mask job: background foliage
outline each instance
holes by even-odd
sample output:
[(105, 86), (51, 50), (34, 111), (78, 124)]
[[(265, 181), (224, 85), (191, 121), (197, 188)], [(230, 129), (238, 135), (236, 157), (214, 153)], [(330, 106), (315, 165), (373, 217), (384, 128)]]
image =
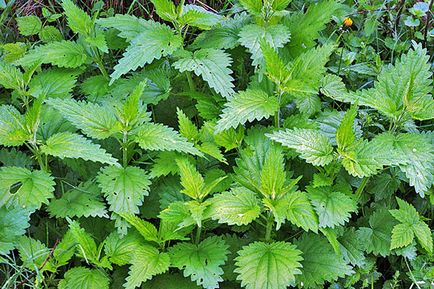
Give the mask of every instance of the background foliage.
[(246, 288), (250, 289), (317, 288), (431, 288), (434, 284), (433, 228), (434, 175), (433, 24), (433, 1), (322, 1), (278, 0), (199, 1), (0, 1), (0, 285), (4, 288), (100, 288)]

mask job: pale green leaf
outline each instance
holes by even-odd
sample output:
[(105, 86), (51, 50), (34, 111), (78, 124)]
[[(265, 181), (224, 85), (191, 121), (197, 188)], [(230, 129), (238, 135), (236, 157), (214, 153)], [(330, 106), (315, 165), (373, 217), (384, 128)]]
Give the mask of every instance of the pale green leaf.
[(414, 238), (414, 234), (411, 228), (411, 227), (406, 224), (399, 224), (394, 226), (394, 227), (392, 231), (391, 242), (390, 250), (403, 247), (410, 245)]
[(318, 227), (319, 221), (314, 209), (308, 198), (307, 194), (298, 191), (296, 192), (290, 193), (286, 199), (287, 203), (287, 207), (286, 216), (289, 221), (293, 224), (304, 229), (306, 231), (311, 230), (316, 233), (318, 231)]
[(83, 267), (74, 267), (66, 272), (63, 279), (59, 282), (58, 288), (61, 289), (109, 289), (110, 280), (104, 271), (97, 269), (91, 269)]
[(241, 280), (241, 286), (250, 289), (285, 289), (295, 281), (295, 275), (300, 274), (302, 265), (299, 263), (303, 260), (302, 253), (297, 247), (290, 243), (286, 242), (273, 242), (269, 243), (259, 242), (254, 242), (240, 250), (236, 259), (236, 267), (235, 272), (239, 274), (236, 280)]
[(59, 67), (74, 68), (78, 67), (85, 63), (87, 59), (87, 55), (82, 45), (76, 43), (71, 41), (61, 41), (57, 42), (53, 42), (43, 45), (38, 46), (28, 52), (25, 56), (15, 62), (22, 66), (30, 66), (38, 63), (47, 64), (51, 64), (55, 65)]
[(193, 154), (194, 155), (202, 156), (203, 154), (194, 147), (192, 143), (188, 142), (187, 139), (178, 134), (176, 131), (169, 127), (162, 124), (145, 123), (140, 127), (135, 140), (139, 145), (142, 149), (154, 151), (154, 150), (163, 151), (175, 151)]
[(139, 213), (139, 206), (143, 204), (144, 196), (149, 195), (149, 187), (151, 183), (148, 176), (145, 171), (137, 167), (129, 166), (125, 167), (111, 166), (107, 166), (100, 171), (97, 177), (97, 180), (100, 188), (110, 206), (110, 210), (116, 213), (128, 213), (135, 214)]
[(260, 203), (254, 192), (242, 187), (232, 188), (230, 191), (215, 195), (210, 199), (212, 215), (212, 219), (216, 220), (220, 223), (226, 223), (229, 225), (247, 225), (257, 218), (258, 218), (261, 211)]
[(177, 16), (178, 16), (174, 2), (170, 0), (151, 0), (151, 1), (154, 6), (159, 17), (164, 20), (168, 21), (172, 21), (176, 20)]
[(136, 234), (128, 234), (125, 236), (120, 236), (117, 232), (113, 232), (105, 239), (104, 246), (104, 251), (110, 262), (121, 266), (130, 263), (134, 255), (137, 250), (141, 245), (142, 241)]
[(159, 243), (158, 231), (157, 230), (155, 226), (151, 223), (141, 219), (138, 217), (130, 213), (120, 213), (119, 215), (123, 218), (139, 232), (143, 237), (146, 241), (151, 241)]
[(181, 184), (183, 188), (182, 192), (188, 196), (194, 199), (202, 199), (205, 185), (204, 180), (202, 176), (190, 162), (186, 159), (176, 159), (176, 163), (177, 163), (181, 179)]
[(224, 97), (230, 99), (234, 92), (233, 88), (234, 84), (231, 82), (235, 81), (231, 75), (232, 71), (229, 67), (232, 62), (230, 55), (222, 50), (210, 48), (208, 49), (200, 49), (191, 54), (189, 54), (172, 64), (173, 66), (181, 72), (190, 71), (194, 72), (198, 76), (202, 77), (203, 80), (207, 82), (209, 86)]
[(28, 223), (29, 219), (29, 213), (27, 210), (20, 207), (11, 207), (7, 208), (4, 206), (0, 206), (0, 255), (8, 254), (9, 250), (13, 249), (17, 237), (26, 233), (26, 229), (31, 225)]
[(21, 35), (27, 36), (31, 36), (37, 34), (38, 34), (42, 27), (42, 22), (37, 16), (31, 15), (28, 16), (18, 17), (16, 19), (18, 27), (18, 29)]
[(124, 14), (116, 14), (115, 16), (106, 18), (101, 18), (97, 20), (98, 24), (104, 27), (110, 28), (114, 28), (119, 31), (118, 36), (125, 38), (129, 42), (143, 32), (147, 30), (152, 29), (152, 22), (148, 21), (143, 18), (138, 18), (132, 15)]
[(66, 98), (70, 97), (70, 94), (76, 83), (77, 72), (71, 70), (59, 69), (48, 69), (42, 71), (33, 77), (32, 78), (29, 84), (29, 94), (36, 98), (42, 98), (46, 99), (51, 98)]
[(0, 105), (0, 144), (7, 146), (19, 146), (25, 143), (25, 141), (30, 139), (31, 136), (27, 129), (25, 119), (16, 108), (10, 105)]
[(48, 199), (53, 198), (54, 184), (55, 186), (54, 178), (45, 171), (30, 171), (24, 168), (16, 167), (2, 167), (0, 170), (0, 206), (6, 202), (13, 202), (24, 208), (35, 209), (39, 209), (42, 203), (48, 204)]
[(272, 140), (282, 144), (282, 145), (293, 149), (307, 162), (317, 166), (323, 166), (328, 164), (333, 161), (333, 148), (327, 137), (323, 135), (320, 131), (312, 129), (300, 129), (296, 128), (290, 130), (288, 129), (275, 132), (271, 134), (265, 134)]
[(189, 25), (195, 27), (206, 30), (209, 29), (215, 25), (220, 21), (222, 17), (217, 14), (207, 10), (200, 6), (188, 4), (183, 7), (182, 13), (178, 20), (181, 24), (185, 25)]
[(7, 63), (2, 60), (0, 60), (0, 85), (7, 89), (13, 89), (18, 90), (24, 87), (24, 78), (23, 74), (18, 68), (11, 65)]
[(204, 240), (198, 244), (184, 243), (180, 243), (169, 249), (171, 260), (173, 266), (183, 270), (185, 277), (190, 276), (191, 280), (196, 282), (200, 286), (206, 289), (210, 289), (219, 288), (219, 282), (223, 281), (222, 275), (223, 271), (221, 267), (227, 259), (228, 247), (221, 238), (214, 236)]
[(256, 89), (248, 89), (248, 90), (239, 92), (236, 94), (226, 103), (221, 115), (220, 114), (221, 119), (216, 123), (215, 132), (219, 133), (230, 128), (237, 128), (238, 125), (257, 120), (262, 120), (263, 118), (267, 118), (275, 114), (279, 108), (279, 104), (275, 96), (270, 96), (264, 91)]
[(114, 158), (97, 144), (92, 143), (92, 142), (81, 135), (75, 133), (67, 132), (60, 132), (62, 133), (57, 133), (51, 136), (41, 148), (42, 153), (58, 157), (62, 159), (65, 158), (81, 158), (81, 159), (113, 165), (118, 165), (118, 161)]

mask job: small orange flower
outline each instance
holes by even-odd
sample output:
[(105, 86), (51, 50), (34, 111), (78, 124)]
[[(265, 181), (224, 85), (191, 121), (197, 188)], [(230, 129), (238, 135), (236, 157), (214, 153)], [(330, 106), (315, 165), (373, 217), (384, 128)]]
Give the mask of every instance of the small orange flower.
[(346, 17), (343, 21), (343, 25), (346, 27), (351, 27), (353, 23), (353, 21), (350, 17)]

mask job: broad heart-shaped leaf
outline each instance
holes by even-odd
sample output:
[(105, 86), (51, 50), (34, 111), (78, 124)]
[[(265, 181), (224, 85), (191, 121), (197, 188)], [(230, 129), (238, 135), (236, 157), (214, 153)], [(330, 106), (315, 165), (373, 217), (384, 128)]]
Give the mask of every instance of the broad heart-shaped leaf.
[(251, 54), (251, 58), (254, 66), (264, 63), (264, 58), (261, 51), (260, 46), (260, 42), (263, 38), (273, 49), (282, 48), (285, 44), (289, 42), (291, 34), (289, 30), (286, 26), (280, 24), (268, 25), (264, 27), (256, 24), (251, 24), (243, 27), (239, 34), (239, 41), (244, 47), (248, 48)]
[(115, 111), (113, 107), (108, 105), (103, 105), (103, 106), (89, 102), (79, 101), (71, 99), (50, 99), (45, 102), (60, 112), (62, 116), (71, 122), (75, 126), (83, 131), (87, 136), (98, 139), (105, 139), (118, 131), (117, 121), (115, 115)]
[(47, 64), (49, 63), (55, 65), (59, 67), (74, 68), (78, 67), (85, 63), (87, 59), (87, 55), (82, 45), (71, 41), (60, 41), (58, 42), (52, 42), (44, 45), (38, 46), (28, 52), (25, 56), (20, 59), (16, 61), (16, 64), (23, 66), (30, 66), (39, 63)]
[(333, 161), (333, 148), (327, 137), (323, 135), (320, 131), (312, 129), (301, 129), (295, 128), (293, 129), (288, 129), (274, 132), (270, 134), (266, 134), (270, 139), (280, 143), (284, 146), (294, 149), (298, 153), (300, 154), (300, 157), (306, 160), (306, 162), (310, 163), (316, 166), (323, 166), (328, 164)]
[(238, 125), (269, 117), (275, 114), (279, 108), (279, 104), (277, 98), (274, 96), (270, 96), (264, 91), (257, 89), (248, 89), (245, 91), (241, 91), (236, 94), (226, 103), (221, 115), (220, 114), (221, 119), (217, 123), (215, 130), (215, 134), (231, 128), (237, 128)]
[(319, 227), (329, 227), (334, 228), (335, 226), (342, 225), (349, 220), (351, 213), (356, 211), (357, 209), (356, 201), (352, 198), (343, 193), (335, 191), (332, 187), (320, 187), (316, 188), (309, 186), (307, 188), (308, 196), (312, 203), (318, 216), (319, 220)]
[(69, 28), (74, 32), (86, 35), (90, 33), (93, 26), (93, 22), (89, 15), (85, 12), (79, 8), (70, 0), (62, 0), (62, 7), (66, 16), (68, 23)]
[(41, 148), (42, 153), (58, 157), (62, 159), (65, 158), (81, 158), (85, 160), (93, 161), (113, 165), (119, 165), (116, 159), (109, 154), (97, 144), (92, 143), (92, 142), (81, 135), (75, 133), (67, 132), (63, 132), (52, 135)]
[[(24, 168), (18, 167), (2, 167), (0, 170), (0, 206), (8, 202), (16, 203), (23, 208), (28, 208), (32, 210), (39, 209), (42, 203), (48, 204), (48, 199), (53, 197), (54, 186), (55, 184), (53, 177), (46, 172), (42, 171), (30, 171)], [(15, 190), (12, 194), (11, 190)]]
[(26, 122), (24, 116), (14, 107), (10, 105), (0, 105), (0, 144), (7, 146), (18, 146), (24, 144), (25, 141), (30, 139), (31, 137), (26, 127)]
[(422, 247), (430, 253), (432, 253), (433, 249), (433, 242), (431, 230), (429, 226), (422, 220), (420, 218), (419, 214), (414, 207), (410, 204), (398, 198), (396, 198), (400, 209), (388, 210), (394, 218), (398, 220), (402, 224), (395, 225), (392, 231), (391, 249), (402, 247), (409, 245), (413, 240), (415, 235)]
[(161, 253), (155, 248), (151, 246), (141, 245), (134, 253), (134, 254), (128, 276), (124, 285), (125, 289), (133, 289), (141, 285), (141, 283), (146, 281), (150, 279), (154, 276), (165, 272), (168, 270), (170, 263), (170, 258), (168, 253)]
[(23, 74), (18, 68), (11, 65), (7, 63), (2, 60), (0, 60), (0, 85), (7, 89), (13, 89), (18, 90), (22, 87), (24, 86), (24, 78)]
[(188, 71), (193, 71), (198, 76), (202, 77), (203, 80), (207, 82), (209, 86), (224, 97), (228, 99), (234, 94), (233, 85), (234, 80), (231, 75), (232, 71), (229, 67), (232, 62), (230, 55), (222, 50), (209, 48), (211, 49), (202, 49), (198, 50), (193, 53), (190, 53), (174, 63), (173, 66), (181, 72)]
[(66, 98), (70, 96), (70, 94), (76, 83), (77, 73), (76, 71), (67, 69), (60, 69), (55, 68), (51, 69), (47, 69), (40, 72), (32, 78), (29, 84), (29, 94), (36, 98), (42, 98), (46, 99), (51, 98)]
[(24, 234), (27, 227), (29, 227), (29, 212), (22, 208), (18, 207), (11, 207), (7, 208), (4, 206), (0, 206), (0, 255), (7, 254), (14, 247), (14, 243), (17, 237)]
[(228, 251), (228, 247), (220, 237), (214, 236), (206, 239), (196, 245), (189, 243), (180, 243), (169, 249), (172, 265), (184, 271), (184, 277), (190, 276), (191, 280), (206, 289), (210, 289), (219, 288), (219, 282), (223, 281), (222, 275), (223, 271), (221, 267), (227, 259)]
[(154, 151), (154, 150), (161, 151), (175, 151), (193, 154), (193, 155), (204, 156), (201, 152), (194, 147), (193, 143), (188, 142), (186, 138), (182, 137), (178, 132), (171, 128), (162, 124), (148, 123), (141, 125), (137, 133), (135, 140), (139, 145), (142, 149)]
[(250, 289), (285, 289), (295, 281), (295, 275), (301, 274), (300, 268), (303, 266), (299, 263), (303, 260), (302, 253), (297, 247), (290, 243), (286, 242), (275, 242), (269, 243), (259, 242), (255, 242), (239, 250), (236, 260), (236, 267), (235, 272), (239, 274), (236, 280), (241, 280), (241, 286)]
[(61, 198), (55, 200), (51, 200), (48, 209), (50, 216), (54, 216), (58, 218), (73, 217), (87, 217), (91, 216), (94, 217), (108, 217), (107, 214), (106, 205), (102, 198), (100, 190), (96, 184), (91, 182), (86, 182), (64, 193)]
[(316, 233), (318, 230), (318, 217), (306, 193), (303, 193), (298, 191), (288, 194), (284, 201), (287, 203), (286, 218), (293, 224), (300, 227), (306, 231), (311, 230)]
[(401, 117), (402, 112), (408, 112), (413, 119), (425, 120), (434, 118), (434, 100), (431, 94), (432, 89), (431, 66), (426, 49), (422, 49), (422, 45), (418, 45), (404, 55), (396, 62), (394, 66), (384, 68), (379, 76), (374, 88), (368, 90), (362, 91), (354, 101), (358, 101), (360, 105), (365, 105), (374, 108), (378, 110), (387, 116), (395, 120)]
[(310, 233), (304, 233), (300, 238), (295, 241), (295, 244), (302, 253), (303, 261), (301, 261), (302, 269), (302, 275), (296, 275), (297, 283), (303, 284), (303, 287), (310, 288), (319, 288), (326, 282), (330, 282), (336, 280), (340, 277), (354, 273), (351, 266), (346, 263), (342, 256), (336, 254), (326, 238)]
[(110, 210), (117, 213), (128, 213), (135, 214), (139, 213), (139, 206), (143, 203), (144, 197), (149, 194), (149, 187), (151, 183), (148, 176), (145, 171), (137, 167), (130, 166), (124, 167), (108, 166), (101, 169), (97, 177), (99, 185), (107, 200), (110, 205)]
[(152, 21), (148, 21), (148, 27), (145, 29), (133, 39), (131, 40), (130, 45), (126, 50), (116, 66), (114, 67), (114, 71), (111, 75), (110, 85), (117, 79), (130, 71), (135, 70), (139, 67), (142, 67), (146, 64), (150, 63), (154, 60), (171, 54), (182, 45), (182, 37), (174, 32), (169, 26)]
[(259, 199), (257, 198), (255, 193), (243, 187), (236, 187), (227, 192), (215, 195), (210, 199), (212, 215), (212, 219), (216, 220), (220, 223), (226, 223), (230, 225), (246, 225), (250, 223), (260, 215), (261, 209)]
[(91, 269), (83, 267), (74, 267), (66, 272), (63, 279), (59, 282), (58, 289), (82, 289), (84, 288), (89, 289), (108, 289), (109, 287), (110, 279), (103, 270), (95, 269)]
[(363, 244), (366, 252), (376, 255), (386, 256), (390, 254), (391, 239), (392, 229), (397, 223), (396, 221), (388, 211), (387, 209), (381, 209), (372, 213), (369, 219), (369, 227), (362, 227), (357, 231), (359, 239), (364, 240)]

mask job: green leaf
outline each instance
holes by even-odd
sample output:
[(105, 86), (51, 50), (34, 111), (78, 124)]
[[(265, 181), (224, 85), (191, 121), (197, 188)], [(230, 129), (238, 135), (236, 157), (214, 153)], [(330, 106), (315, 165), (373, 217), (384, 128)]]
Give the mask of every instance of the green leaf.
[(336, 132), (336, 139), (337, 145), (339, 149), (344, 150), (352, 144), (355, 140), (355, 134), (353, 130), (355, 118), (357, 114), (357, 108), (358, 107), (354, 106), (349, 110), (348, 110), (343, 118), (341, 123)]
[(397, 224), (399, 225), (395, 225), (392, 231), (391, 244), (390, 250), (394, 249), (404, 247), (412, 243), (412, 242), (414, 238), (414, 234), (410, 227), (406, 224)]
[(401, 118), (403, 112), (407, 112), (412, 118), (420, 120), (425, 120), (434, 118), (434, 100), (431, 94), (432, 88), (432, 76), (429, 59), (426, 49), (422, 49), (421, 45), (417, 45), (406, 54), (405, 54), (392, 66), (383, 69), (379, 76), (374, 88), (367, 90), (361, 91), (354, 101), (358, 101), (360, 105), (365, 105), (376, 109), (394, 120)]
[(20, 59), (16, 61), (16, 64), (23, 66), (30, 66), (36, 64), (51, 64), (55, 65), (59, 67), (74, 68), (78, 67), (85, 63), (87, 59), (87, 55), (84, 49), (81, 45), (71, 41), (59, 41), (57, 42), (53, 42), (43, 45), (38, 46), (28, 52), (25, 56)]
[(44, 70), (33, 77), (29, 84), (29, 94), (36, 98), (41, 98), (45, 99), (52, 98), (66, 98), (70, 97), (70, 94), (76, 83), (77, 73), (71, 70), (57, 69), (48, 69)]
[(92, 236), (81, 227), (78, 221), (72, 221), (69, 225), (69, 231), (73, 240), (77, 243), (76, 249), (77, 255), (83, 257), (88, 264), (90, 262), (96, 265), (100, 265), (98, 260), (99, 255), (97, 246)]
[(130, 71), (135, 70), (139, 67), (142, 67), (146, 64), (150, 63), (154, 60), (171, 54), (181, 46), (182, 42), (181, 36), (174, 33), (172, 29), (166, 25), (151, 21), (148, 21), (146, 29), (145, 29), (133, 39), (131, 40), (130, 45), (126, 50), (116, 66), (114, 67), (114, 71), (111, 75), (110, 85), (117, 79)]
[(290, 193), (286, 199), (287, 205), (286, 218), (293, 224), (300, 227), (306, 231), (311, 230), (316, 233), (318, 230), (318, 225), (319, 221), (314, 209), (308, 198), (307, 194), (298, 191), (296, 192)]
[(101, 270), (97, 269), (91, 269), (83, 267), (74, 267), (66, 272), (63, 279), (59, 282), (59, 289), (84, 289), (82, 288), (91, 289), (108, 289), (110, 280), (108, 276)]
[(256, 14), (260, 14), (262, 9), (262, 1), (260, 0), (239, 0), (239, 3), (250, 13), (256, 15)]
[(367, 253), (372, 253), (375, 255), (387, 256), (390, 252), (391, 240), (392, 229), (397, 223), (389, 212), (385, 209), (381, 209), (372, 213), (372, 214), (369, 218), (369, 227), (361, 227), (358, 231), (359, 239), (364, 240), (364, 246)]
[(107, 217), (106, 206), (100, 194), (100, 190), (96, 184), (90, 182), (86, 182), (64, 193), (61, 198), (51, 201), (48, 207), (48, 211), (50, 215), (58, 218), (73, 217), (90, 217), (88, 216), (97, 217)]
[(350, 263), (355, 266), (362, 267), (367, 263), (364, 253), (364, 244), (365, 240), (360, 238), (360, 237), (357, 233), (354, 228), (348, 228), (343, 235), (338, 238), (340, 245), (340, 249), (342, 253), (344, 260)]
[(18, 207), (11, 207), (7, 208), (4, 206), (0, 206), (0, 255), (8, 254), (10, 250), (14, 248), (14, 244), (18, 236), (25, 234), (26, 230), (30, 225), (28, 222), (29, 220), (29, 212), (22, 208)]
[(222, 50), (209, 48), (211, 49), (200, 49), (191, 54), (188, 54), (184, 57), (174, 63), (173, 66), (181, 72), (190, 71), (194, 72), (198, 76), (202, 77), (203, 80), (207, 82), (209, 86), (224, 97), (230, 99), (234, 92), (233, 87), (234, 87), (233, 83), (234, 79), (231, 75), (232, 71), (229, 67), (232, 62), (230, 55)]
[(294, 13), (284, 19), (284, 24), (291, 33), (291, 40), (287, 47), (289, 54), (294, 58), (298, 56), (307, 50), (315, 46), (315, 40), (319, 38), (320, 34), (319, 32), (325, 28), (327, 23), (331, 21), (333, 16), (342, 5), (338, 1), (332, 0), (325, 0), (310, 4), (305, 13), (299, 12)]
[(263, 118), (267, 118), (275, 114), (279, 107), (279, 103), (275, 96), (270, 96), (262, 90), (254, 89), (248, 89), (248, 90), (239, 92), (236, 94), (226, 103), (221, 115), (220, 114), (221, 119), (217, 123), (215, 129), (215, 133), (219, 133), (230, 128), (237, 128), (239, 124), (244, 124), (247, 122), (251, 122), (255, 120), (262, 120)]
[(339, 225), (343, 225), (348, 222), (352, 212), (354, 212), (357, 210), (356, 201), (352, 198), (348, 196), (343, 193), (335, 191), (332, 187), (321, 187), (317, 188), (309, 187), (307, 188), (308, 196), (312, 203), (319, 218), (319, 227), (329, 227), (333, 228)]
[(154, 276), (165, 272), (168, 270), (170, 263), (170, 256), (166, 253), (161, 253), (156, 249), (154, 247), (142, 245), (134, 253), (134, 255), (129, 272), (129, 274), (124, 285), (125, 289), (133, 289), (141, 285), (141, 283), (151, 279)]
[(93, 26), (93, 22), (89, 15), (82, 10), (78, 7), (70, 0), (62, 0), (62, 7), (66, 16), (68, 23), (69, 28), (74, 32), (86, 35), (90, 33)]
[(163, 151), (175, 151), (193, 154), (194, 155), (203, 156), (203, 154), (194, 147), (192, 143), (188, 142), (187, 139), (178, 134), (176, 131), (169, 127), (162, 124), (145, 123), (140, 127), (135, 140), (139, 145), (142, 149), (154, 151), (154, 150)]
[(260, 41), (260, 46), (265, 62), (265, 67), (267, 75), (270, 79), (280, 87), (280, 85), (287, 82), (291, 76), (290, 70), (283, 61), (275, 49), (268, 43), (264, 40)]
[(52, 42), (61, 41), (63, 40), (63, 37), (59, 29), (53, 26), (46, 25), (48, 26), (43, 27), (39, 33), (38, 35), (41, 41), (48, 43)]
[(151, 0), (151, 1), (154, 6), (159, 17), (164, 20), (173, 22), (172, 21), (176, 20), (176, 19), (178, 15), (177, 14), (175, 5), (172, 1), (168, 0)]
[(284, 289), (294, 283), (296, 274), (301, 274), (300, 270), (302, 266), (299, 262), (303, 260), (302, 253), (297, 247), (287, 242), (274, 242), (270, 243), (258, 242), (254, 242), (240, 250), (236, 259), (236, 267), (235, 272), (239, 274), (236, 280), (241, 280), (241, 286), (250, 289)]
[(135, 253), (141, 245), (142, 241), (136, 234), (128, 234), (125, 236), (120, 236), (117, 232), (113, 232), (105, 239), (104, 246), (104, 251), (106, 256), (108, 256), (110, 262), (120, 266), (130, 263)]
[(151, 183), (148, 176), (145, 171), (137, 167), (129, 166), (125, 167), (109, 166), (108, 167), (102, 168), (97, 177), (97, 180), (102, 191), (107, 201), (110, 205), (110, 210), (116, 213), (128, 213), (135, 214), (139, 213), (139, 206), (143, 204), (144, 196), (149, 195), (149, 187)]
[(151, 223), (141, 219), (134, 215), (130, 213), (120, 213), (119, 215), (123, 218), (139, 232), (143, 237), (146, 241), (151, 241), (159, 243), (160, 241), (158, 236), (158, 232), (155, 226)]
[(25, 141), (30, 140), (31, 136), (27, 129), (25, 119), (16, 108), (10, 105), (0, 105), (0, 144), (7, 146), (19, 146), (25, 143)]
[(273, 199), (281, 197), (282, 194), (287, 192), (284, 189), (286, 178), (286, 174), (285, 170), (283, 153), (281, 148), (276, 146), (271, 146), (267, 153), (265, 157), (264, 163), (262, 167), (261, 174), (261, 185), (260, 190), (263, 195), (269, 198)]
[(67, 158), (79, 158), (86, 160), (98, 162), (113, 165), (118, 165), (118, 161), (109, 154), (97, 144), (92, 143), (92, 142), (81, 135), (69, 132), (60, 132), (62, 133), (57, 133), (51, 136), (41, 148), (42, 153), (58, 157), (62, 159)]
[(300, 157), (306, 160), (306, 162), (310, 163), (316, 166), (323, 166), (328, 164), (333, 161), (333, 148), (327, 137), (323, 135), (320, 131), (312, 129), (300, 129), (296, 128), (290, 130), (288, 129), (275, 132), (271, 134), (266, 134), (270, 139), (282, 144), (282, 145), (293, 149), (300, 154)]
[(431, 230), (429, 226), (424, 222), (421, 219), (418, 212), (416, 210), (412, 205), (398, 198), (396, 198), (400, 209), (389, 210), (390, 214), (402, 224), (395, 225), (392, 231), (392, 236), (391, 249), (403, 247), (409, 245), (413, 240), (415, 235), (416, 236), (421, 246), (431, 254), (433, 250), (433, 242)]
[(16, 167), (2, 167), (0, 170), (0, 191), (1, 195), (0, 200), (1, 200), (0, 205), (9, 202), (18, 203), (18, 205), (24, 208), (35, 209), (39, 209), (42, 203), (48, 204), (48, 199), (53, 198), (54, 184), (55, 186), (54, 178), (45, 171), (30, 171), (24, 168)]
[(190, 276), (192, 281), (196, 281), (197, 285), (201, 286), (206, 289), (210, 289), (219, 288), (219, 282), (223, 281), (222, 275), (223, 271), (221, 267), (227, 259), (228, 249), (229, 248), (221, 238), (214, 236), (204, 240), (198, 244), (182, 243), (177, 244), (169, 249), (172, 265), (184, 271), (184, 277)]
[(0, 85), (7, 89), (12, 89), (19, 90), (24, 87), (24, 78), (23, 74), (18, 68), (11, 65), (7, 63), (2, 60), (0, 60)]
[(124, 38), (129, 42), (135, 38), (140, 34), (145, 31), (152, 29), (152, 21), (148, 21), (143, 18), (138, 18), (134, 16), (125, 14), (118, 14), (112, 17), (97, 19), (97, 23), (103, 27), (114, 28), (119, 31), (118, 36)]
[(331, 282), (336, 280), (340, 277), (344, 277), (346, 275), (350, 275), (354, 273), (351, 266), (346, 263), (342, 256), (336, 255), (332, 247), (325, 238), (318, 235), (304, 233), (303, 236), (296, 240), (295, 245), (302, 251), (303, 261), (301, 261), (302, 269), (302, 274), (297, 276), (296, 277), (298, 283), (303, 284), (304, 287), (309, 288), (316, 288), (323, 287), (325, 282)]
[(289, 29), (285, 26), (280, 24), (275, 24), (264, 26), (266, 27), (255, 24), (251, 24), (243, 27), (239, 34), (239, 41), (243, 46), (247, 48), (251, 54), (252, 64), (255, 66), (264, 63), (264, 57), (261, 50), (260, 45), (261, 40), (266, 41), (271, 47), (275, 49), (280, 48), (290, 41), (291, 34)]
[(215, 25), (220, 21), (222, 17), (215, 13), (211, 12), (200, 6), (188, 4), (183, 7), (181, 15), (178, 20), (180, 24), (184, 25), (188, 25), (202, 29), (206, 30), (209, 29)]
[(199, 134), (198, 128), (196, 126), (187, 116), (181, 109), (177, 108), (177, 114), (179, 126), (179, 130), (181, 135), (186, 138), (190, 141), (193, 141), (197, 139)]
[(79, 101), (71, 99), (49, 99), (45, 102), (57, 110), (69, 121), (75, 126), (83, 131), (87, 136), (98, 139), (104, 139), (109, 137), (119, 130), (113, 107), (106, 105), (100, 105), (89, 102)]
[[(50, 255), (50, 251), (43, 243), (38, 240), (25, 236), (20, 236), (17, 241), (16, 247), (17, 247), (19, 254), (24, 266), (31, 270), (35, 270), (37, 267), (42, 272), (47, 270), (55, 273), (55, 267), (54, 269), (51, 260), (45, 261), (48, 257)], [(42, 267), (43, 263), (45, 265)]]
[(40, 19), (36, 16), (32, 15), (28, 16), (18, 17), (16, 19), (19, 31), (21, 35), (27, 36), (31, 36), (37, 34), (38, 34), (42, 27), (42, 23)]
[(259, 199), (257, 198), (255, 193), (243, 187), (232, 188), (230, 191), (215, 195), (210, 199), (212, 215), (212, 219), (216, 220), (220, 223), (226, 223), (229, 225), (246, 225), (250, 223), (255, 219), (259, 217), (261, 210)]
[(202, 176), (196, 169), (188, 160), (189, 159), (175, 159), (178, 166), (181, 179), (181, 184), (183, 188), (181, 192), (185, 194), (193, 199), (200, 199), (204, 197), (203, 193), (205, 185), (204, 180)]

